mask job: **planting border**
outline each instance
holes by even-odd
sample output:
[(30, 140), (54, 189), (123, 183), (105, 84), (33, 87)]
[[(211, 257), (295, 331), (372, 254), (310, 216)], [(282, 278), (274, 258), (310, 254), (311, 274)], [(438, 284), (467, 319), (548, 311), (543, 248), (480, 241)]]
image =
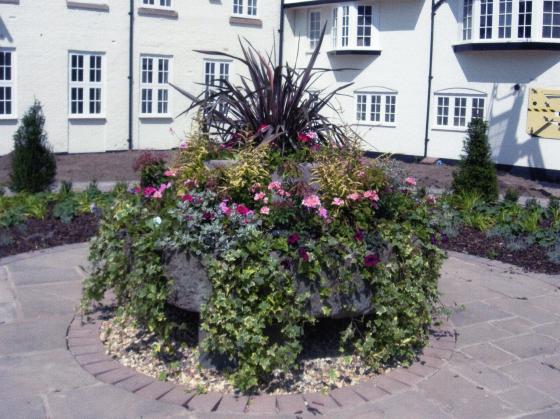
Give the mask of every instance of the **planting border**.
[(429, 343), (415, 363), (409, 368), (399, 367), (375, 378), (356, 385), (331, 390), (328, 394), (316, 393), (246, 396), (213, 392), (201, 394), (187, 390), (185, 386), (160, 381), (124, 366), (107, 354), (99, 336), (103, 313), (101, 308), (86, 318), (76, 315), (68, 327), (67, 338), (67, 346), (79, 365), (98, 380), (126, 390), (146, 399), (178, 405), (195, 412), (216, 412), (224, 414), (322, 414), (368, 402), (375, 401), (407, 390), (437, 373), (454, 355), (456, 343), (456, 334), (453, 325), (447, 320), (440, 321), (430, 332)]

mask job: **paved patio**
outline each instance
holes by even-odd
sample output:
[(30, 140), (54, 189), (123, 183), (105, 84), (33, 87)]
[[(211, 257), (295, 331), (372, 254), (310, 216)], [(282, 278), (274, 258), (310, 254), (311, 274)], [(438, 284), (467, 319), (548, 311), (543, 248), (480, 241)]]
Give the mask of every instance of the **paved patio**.
[[(524, 273), (519, 269), (501, 263), (453, 253), (444, 265), (440, 287), (443, 301), (456, 309), (451, 319), (457, 333), (456, 343), (447, 349), (440, 349), (442, 361), (431, 375), (422, 373), (429, 366), (419, 365), (409, 372), (396, 377), (397, 390), (375, 395), (359, 394), (350, 388), (344, 395), (353, 402), (331, 411), (326, 407), (320, 414), (312, 410), (281, 417), (376, 418), (560, 418), (560, 277)], [(227, 418), (253, 416), (249, 414), (220, 413), (219, 405), (229, 399), (217, 400), (214, 413), (192, 412), (180, 406), (149, 400), (120, 387), (104, 383), (82, 368), (67, 348), (67, 331), (80, 298), (81, 282), (85, 276), (83, 268), (87, 263), (86, 245), (74, 245), (7, 258), (0, 260), (0, 418), (160, 418), (164, 417)], [(273, 397), (272, 409), (282, 410)], [(433, 357), (438, 354), (438, 349), (431, 349)], [(255, 417), (269, 417), (256, 413)]]

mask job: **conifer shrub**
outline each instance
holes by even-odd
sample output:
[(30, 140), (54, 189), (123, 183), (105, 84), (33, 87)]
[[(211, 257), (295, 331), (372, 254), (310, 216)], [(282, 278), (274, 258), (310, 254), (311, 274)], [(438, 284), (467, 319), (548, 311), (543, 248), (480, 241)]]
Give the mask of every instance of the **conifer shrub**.
[(478, 193), (485, 201), (490, 202), (496, 201), (498, 197), (498, 186), (496, 168), (494, 163), (491, 158), (491, 151), (487, 134), (488, 126), (486, 122), (481, 119), (475, 119), (469, 124), (468, 131), (468, 136), (464, 143), (464, 154), (462, 155), (458, 170), (453, 173), (453, 190), (456, 194), (467, 193)]
[(11, 161), (10, 188), (15, 192), (23, 192), (36, 193), (48, 190), (54, 182), (56, 174), (56, 162), (55, 157), (49, 146), (44, 128), (45, 119), (40, 102), (36, 100), (24, 116), (20, 126), (14, 136), (14, 149)]

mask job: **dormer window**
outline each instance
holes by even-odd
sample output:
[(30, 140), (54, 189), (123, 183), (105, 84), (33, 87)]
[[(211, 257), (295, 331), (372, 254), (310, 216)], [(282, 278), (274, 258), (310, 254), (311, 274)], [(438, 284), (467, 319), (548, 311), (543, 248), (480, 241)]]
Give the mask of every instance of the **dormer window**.
[(361, 49), (366, 50), (374, 48), (377, 44), (376, 27), (374, 19), (376, 17), (373, 4), (363, 3), (346, 3), (333, 8), (331, 21), (333, 50), (350, 49), (359, 50)]

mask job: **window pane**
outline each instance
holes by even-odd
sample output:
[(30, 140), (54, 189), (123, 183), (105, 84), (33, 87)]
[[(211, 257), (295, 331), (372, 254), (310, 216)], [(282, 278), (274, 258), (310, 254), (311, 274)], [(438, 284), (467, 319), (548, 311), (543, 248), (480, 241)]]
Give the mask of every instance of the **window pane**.
[(472, 118), (474, 119), (478, 118), (483, 119), (484, 117), (484, 113), (485, 99), (483, 98), (473, 98), (472, 101)]
[(142, 60), (142, 83), (152, 83), (153, 81), (153, 58), (147, 57), (143, 57)]
[(543, 15), (543, 37), (548, 38), (560, 38), (560, 0), (548, 1), (548, 0), (543, 3), (544, 10)]
[(467, 98), (461, 98), (457, 97), (454, 101), (454, 114), (453, 125), (457, 127), (461, 127), (466, 125), (466, 106)]
[(0, 81), (8, 81), (12, 80), (11, 52), (7, 51), (0, 51)]
[(480, 39), (492, 39), (493, 10), (494, 5), (493, 0), (480, 0), (480, 5), (481, 9), (480, 16)]
[(158, 113), (161, 114), (167, 114), (168, 112), (168, 90), (166, 89), (158, 89)]
[(396, 96), (392, 95), (387, 95), (385, 98), (385, 122), (390, 123), (394, 123), (396, 118)]
[(141, 103), (142, 113), (145, 114), (151, 114), (152, 112), (152, 90), (150, 89), (142, 89), (142, 99)]
[(84, 80), (83, 76), (84, 68), (84, 56), (82, 55), (72, 55), (71, 58), (71, 81), (78, 82), (80, 82)]
[(464, 0), (463, 15), (463, 40), (470, 40), (472, 37), (472, 26), (473, 4), (473, 0)]
[(365, 95), (357, 95), (357, 108), (356, 117), (357, 121), (365, 121), (366, 119), (366, 114), (367, 96)]
[(236, 14), (243, 14), (243, 0), (234, 0), (233, 3), (233, 13)]
[(437, 118), (437, 125), (444, 126), (448, 125), (449, 105), (449, 97), (438, 97)]
[(90, 58), (90, 70), (89, 72), (90, 82), (101, 82), (101, 61), (102, 57), (98, 55), (92, 55), (88, 58)]
[(348, 46), (349, 36), (349, 6), (343, 6), (342, 9), (342, 23), (341, 28), (342, 32), (341, 37), (341, 41), (342, 47), (344, 47)]
[(309, 45), (311, 49), (316, 48), (319, 38), (321, 29), (320, 18), (320, 11), (311, 11), (309, 14), (309, 35), (308, 33), (309, 41)]
[(169, 60), (164, 58), (160, 58), (158, 61), (158, 83), (160, 84), (164, 84), (168, 83), (169, 73)]
[(248, 0), (247, 7), (247, 14), (251, 16), (256, 16), (257, 14), (257, 0)]
[(518, 38), (531, 38), (532, 13), (532, 0), (520, 0), (519, 3), (518, 31)]
[(500, 0), (499, 5), (499, 23), (498, 32), (499, 38), (511, 38), (512, 9), (512, 0)]
[(215, 62), (212, 62), (208, 61), (206, 62), (205, 63), (205, 84), (208, 88), (214, 84), (215, 74)]
[(372, 95), (371, 98), (370, 117), (370, 121), (379, 122), (381, 119), (381, 96), (379, 95)]
[(372, 16), (372, 6), (358, 6), (357, 11), (358, 11), (357, 20), (357, 46), (364, 46), (366, 47), (371, 46), (371, 38), (373, 17)]

